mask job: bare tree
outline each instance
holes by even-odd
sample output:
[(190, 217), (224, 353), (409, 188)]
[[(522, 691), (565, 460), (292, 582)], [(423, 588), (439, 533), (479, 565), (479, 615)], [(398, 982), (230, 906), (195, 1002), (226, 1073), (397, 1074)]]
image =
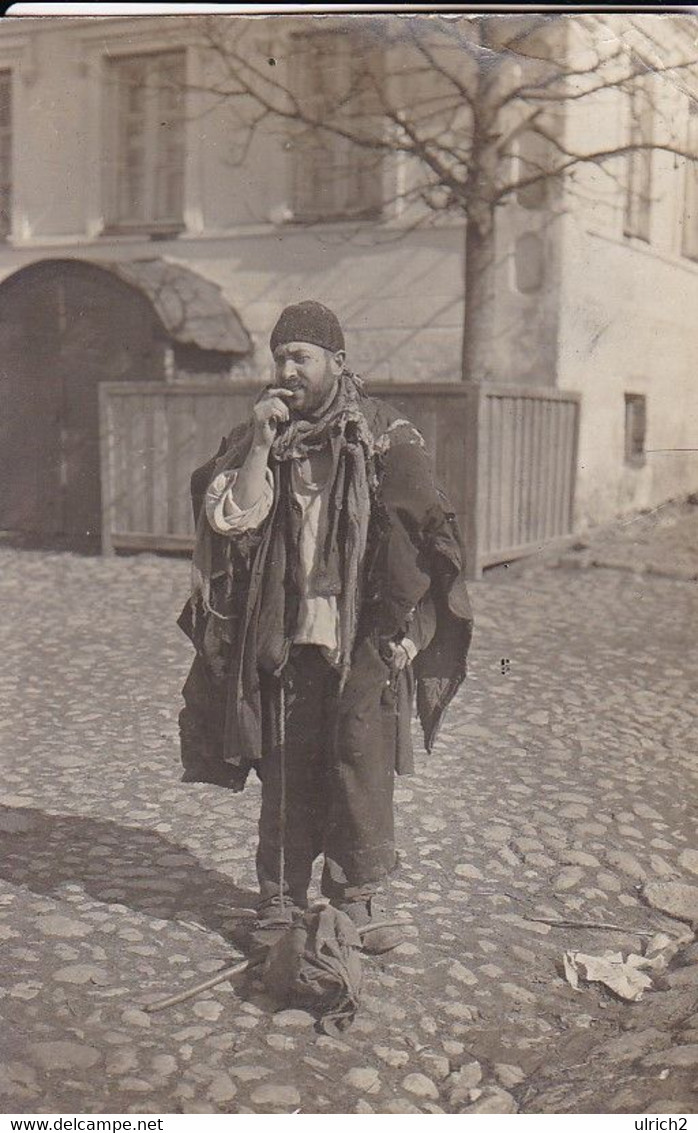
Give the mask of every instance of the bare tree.
[[(499, 209), (513, 199), (552, 218), (562, 212), (584, 169), (594, 169), (626, 203), (626, 218), (641, 217), (649, 205), (651, 152), (662, 151), (690, 158), (680, 117), (676, 115), (677, 97), (691, 100), (691, 82), (698, 82), (695, 17), (625, 17), (597, 15), (440, 15), (431, 16), (275, 18), (274, 23), (214, 15), (201, 21), (201, 37), (210, 63), (200, 89), (235, 109), (237, 160), (243, 163), (259, 131), (273, 131), (294, 159), (293, 219), (301, 222), (354, 216), (358, 219), (379, 215), (387, 199), (414, 223), (456, 212), (465, 219), (465, 303), (463, 337), (463, 378), (478, 381), (493, 377), (491, 353), (496, 268), (495, 218)], [(580, 133), (570, 126), (584, 108), (607, 114), (610, 94), (620, 126), (612, 137), (592, 125)], [(402, 171), (390, 179), (385, 169)]]

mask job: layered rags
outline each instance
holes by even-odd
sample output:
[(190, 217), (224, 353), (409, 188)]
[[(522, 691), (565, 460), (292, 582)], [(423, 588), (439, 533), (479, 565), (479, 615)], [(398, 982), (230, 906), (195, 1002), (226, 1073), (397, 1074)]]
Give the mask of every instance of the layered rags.
[(264, 676), (282, 674), (288, 661), (300, 598), (297, 570), (298, 515), (293, 505), (291, 462), (328, 446), (332, 455), (329, 519), (320, 550), (318, 593), (336, 596), (340, 622), (340, 689), (367, 642), (382, 655), (386, 644), (406, 634), (417, 606), (428, 593), (437, 613), (433, 641), (395, 681), (395, 766), (399, 774), (414, 769), (410, 723), (415, 698), (427, 752), (431, 751), (445, 710), (465, 677), (473, 623), (465, 580), (464, 550), (455, 518), (442, 491), (437, 487), (421, 434), (393, 408), (365, 393), (360, 379), (345, 370), (339, 381), (336, 396), (319, 420), (294, 420), (275, 440), (269, 457), (275, 492), (271, 511), (259, 528), (231, 538), (217, 534), (207, 520), (204, 498), (209, 485), (223, 472), (242, 467), (254, 439), (251, 422), (236, 428), (222, 442), (218, 454), (193, 474), (191, 486), (196, 528), (192, 593), (178, 621), (198, 652), (183, 691), (187, 708), (180, 717), (185, 781), (210, 782), (240, 790), (250, 770), (263, 760)]

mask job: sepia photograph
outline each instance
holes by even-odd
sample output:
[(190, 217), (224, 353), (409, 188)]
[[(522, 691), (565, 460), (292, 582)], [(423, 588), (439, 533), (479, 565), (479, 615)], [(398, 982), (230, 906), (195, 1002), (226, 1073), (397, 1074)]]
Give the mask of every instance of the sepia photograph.
[[(543, 7), (212, 6), (154, 13), (149, 5), (14, 5), (0, 24), (0, 1113), (52, 1116), (46, 1125), (13, 1120), (6, 1129), (164, 1130), (176, 1115), (395, 1115), (561, 1115), (636, 1115), (634, 1128), (692, 1130), (698, 1091), (698, 9)], [(131, 1115), (130, 1124), (73, 1124), (81, 1115)]]

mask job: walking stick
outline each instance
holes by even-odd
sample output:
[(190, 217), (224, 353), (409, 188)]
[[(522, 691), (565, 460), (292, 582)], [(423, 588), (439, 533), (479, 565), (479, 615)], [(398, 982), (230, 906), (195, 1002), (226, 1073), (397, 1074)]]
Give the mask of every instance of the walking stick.
[(282, 914), (285, 910), (285, 847), (286, 825), (286, 717), (285, 675), (283, 672), (280, 678), (278, 703), (277, 734), (275, 738), (279, 754), (280, 764), (279, 843), (279, 907)]
[(222, 970), (212, 977), (176, 994), (144, 1006), (142, 1010), (149, 1014), (169, 1007), (185, 1001), (217, 985), (234, 976), (256, 967), (263, 962), (265, 956), (261, 955), (239, 961), (232, 965)]
[[(274, 739), (279, 756), (280, 790), (279, 823), (279, 907), (282, 912), (285, 908), (285, 849), (287, 792), (286, 773), (286, 703), (284, 678), (282, 676), (279, 686), (279, 693), (277, 701), (277, 725)], [(263, 952), (224, 968), (213, 976), (178, 993), (144, 1006), (143, 1011), (149, 1014), (174, 1006), (198, 995), (237, 975), (258, 967), (265, 961), (267, 953)], [(401, 926), (403, 922), (396, 920), (388, 920), (371, 924), (358, 929), (358, 933), (362, 942), (376, 930), (388, 927)], [(338, 743), (339, 721), (339, 712), (336, 713), (333, 730), (333, 743)]]

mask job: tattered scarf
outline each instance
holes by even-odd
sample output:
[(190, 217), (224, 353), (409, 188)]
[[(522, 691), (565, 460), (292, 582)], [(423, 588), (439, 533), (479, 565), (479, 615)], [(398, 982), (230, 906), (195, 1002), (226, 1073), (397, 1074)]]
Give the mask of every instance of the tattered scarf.
[[(283, 494), (267, 521), (272, 525), (262, 547), (268, 568), (257, 609), (277, 621), (267, 637), (286, 644), (273, 669), (283, 668), (290, 644), (285, 608), (286, 595), (277, 588), (283, 587), (286, 559), (286, 520), (290, 511), (290, 477), (281, 471), (286, 461), (301, 460), (329, 445), (332, 456), (330, 500), (326, 530), (320, 534), (320, 552), (314, 587), (319, 595), (336, 597), (338, 606), (340, 655), (338, 665), (342, 685), (348, 675), (361, 601), (361, 577), (371, 511), (371, 494), (376, 485), (373, 464), (373, 440), (359, 403), (363, 382), (346, 370), (340, 376), (334, 399), (318, 420), (294, 419), (274, 440), (270, 453), (277, 497)], [(192, 566), (192, 612), (201, 604), (205, 614), (224, 619), (227, 612), (214, 609), (211, 603), (211, 581), (217, 570), (225, 571), (230, 542), (212, 531), (203, 506), (198, 518)], [(223, 472), (242, 466), (252, 444), (252, 428), (234, 432), (229, 447), (216, 463), (210, 482)], [(274, 521), (280, 507), (282, 522)], [(268, 586), (274, 593), (264, 592)]]

